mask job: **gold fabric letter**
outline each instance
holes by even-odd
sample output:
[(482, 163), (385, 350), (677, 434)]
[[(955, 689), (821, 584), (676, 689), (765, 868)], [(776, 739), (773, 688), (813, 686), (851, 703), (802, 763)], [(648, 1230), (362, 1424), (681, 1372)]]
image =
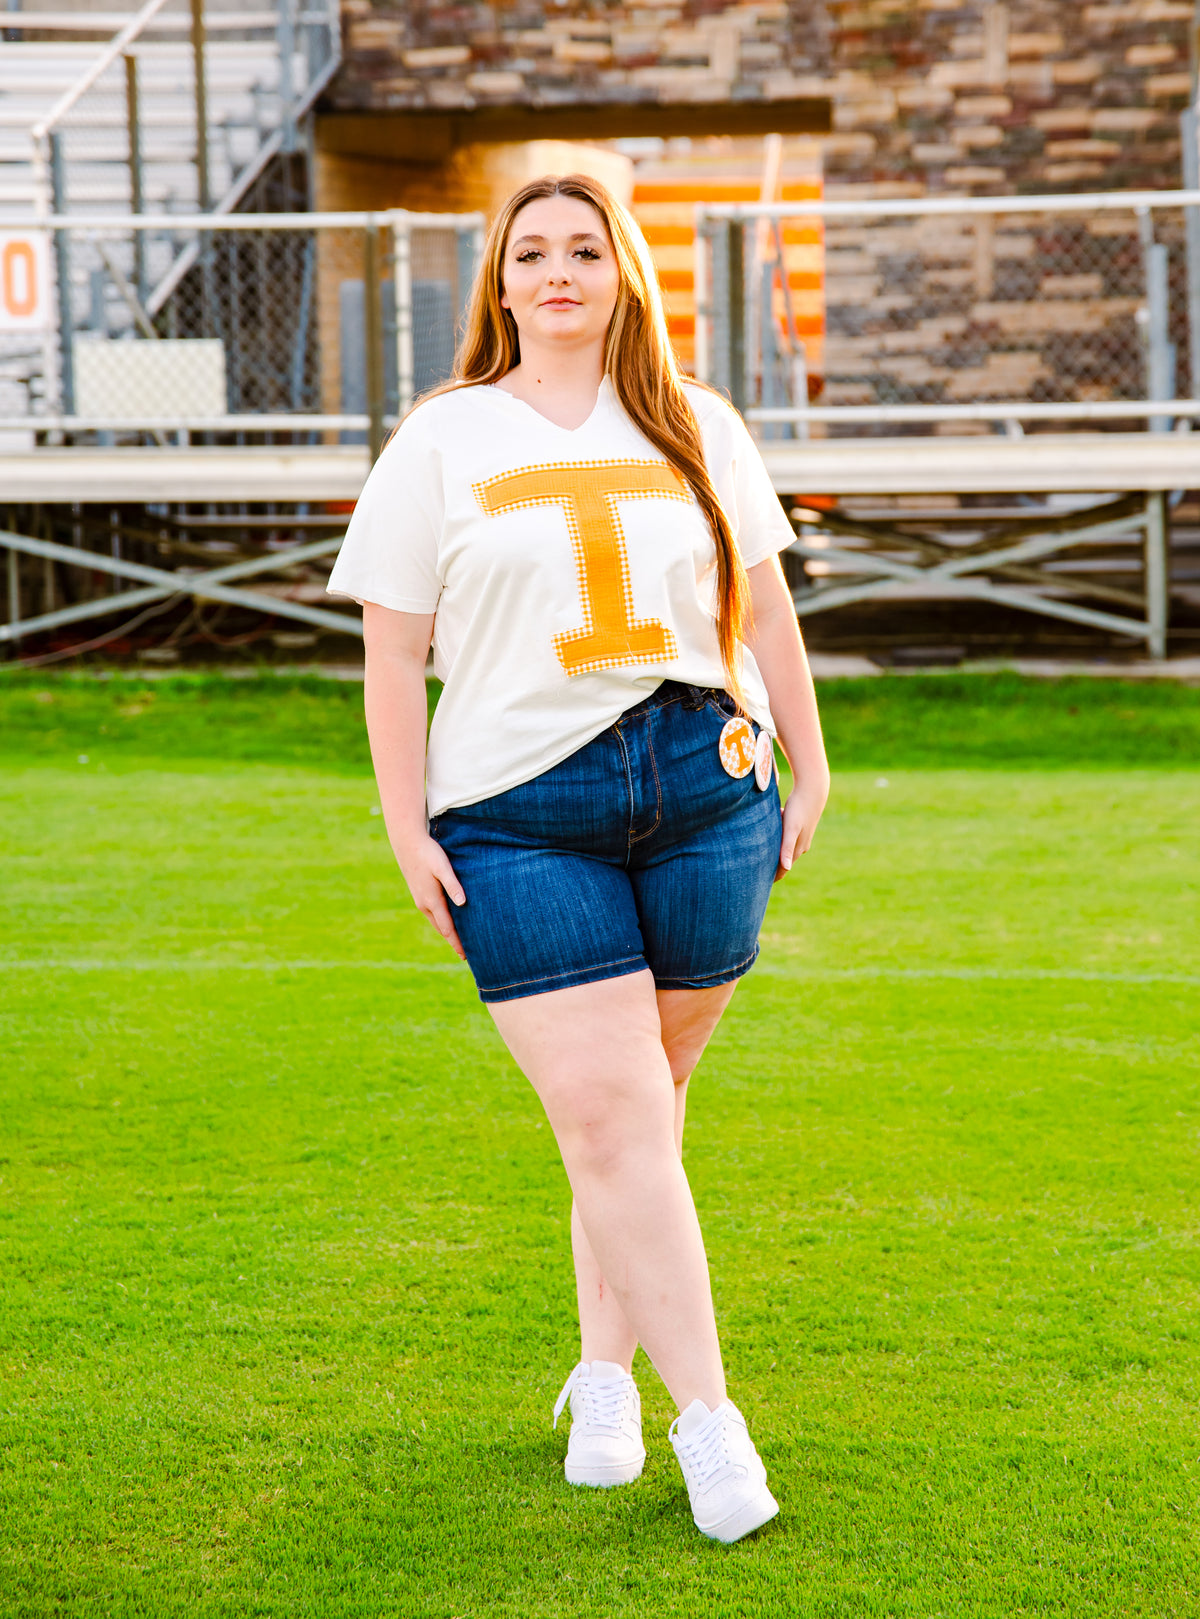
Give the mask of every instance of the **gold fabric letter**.
[(690, 495), (680, 476), (663, 461), (615, 461), (605, 462), (550, 464), (523, 468), (473, 485), (482, 509), (493, 515), (546, 504), (559, 505), (564, 512), (576, 561), (583, 617), (582, 627), (553, 635), (557, 657), (568, 675), (642, 662), (662, 663), (678, 658), (678, 646), (670, 630), (659, 620), (634, 617), (627, 550), (616, 502), (621, 499), (650, 498), (690, 501)]

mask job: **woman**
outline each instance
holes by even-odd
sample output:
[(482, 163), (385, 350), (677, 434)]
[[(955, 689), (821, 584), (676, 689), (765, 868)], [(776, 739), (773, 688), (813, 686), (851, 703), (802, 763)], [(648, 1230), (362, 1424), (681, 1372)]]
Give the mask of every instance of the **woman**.
[[(526, 184), (498, 213), (473, 293), (456, 378), (408, 414), (368, 478), (329, 586), (364, 603), (367, 725), (390, 841), (415, 903), (468, 965), (507, 1045), (546, 1108), (574, 1195), (571, 1229), (583, 1349), (554, 1413), (572, 1400), (565, 1475), (573, 1484), (616, 1485), (637, 1479), (645, 1461), (632, 1359), (639, 1340), (680, 1410), (670, 1432), (701, 1532), (732, 1543), (778, 1512), (743, 1417), (727, 1398), (703, 1242), (680, 1156), (687, 1082), (742, 974), (752, 965), (770, 887), (809, 846), (829, 791), (810, 674), (777, 555), (793, 536), (745, 426), (719, 395), (680, 379), (650, 258), (634, 221), (597, 181), (574, 176)], [(443, 691), (425, 749), (425, 662), (431, 644)], [(771, 735), (776, 733), (797, 782), (781, 815)]]

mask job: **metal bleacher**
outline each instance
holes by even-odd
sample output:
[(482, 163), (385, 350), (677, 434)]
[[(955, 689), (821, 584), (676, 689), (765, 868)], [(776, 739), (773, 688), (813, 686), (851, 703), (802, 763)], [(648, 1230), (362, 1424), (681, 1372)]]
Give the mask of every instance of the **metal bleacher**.
[[(284, 0), (279, 10), (246, 10), (230, 0), (210, 0), (197, 12), (183, 0), (152, 0), (137, 13), (98, 13), (26, 0), (21, 10), (0, 15), (0, 204), (7, 214), (28, 210), (29, 217), (52, 211), (133, 209), (225, 212), (234, 204), (286, 136), (287, 124), (302, 116), (337, 66), (337, 7), (289, 14)], [(135, 81), (140, 196), (134, 196), (130, 133), (130, 73)], [(56, 196), (49, 141), (57, 134), (63, 158)], [(198, 108), (196, 24), (201, 29), (203, 109)], [(197, 161), (198, 128), (206, 133), (204, 162)]]

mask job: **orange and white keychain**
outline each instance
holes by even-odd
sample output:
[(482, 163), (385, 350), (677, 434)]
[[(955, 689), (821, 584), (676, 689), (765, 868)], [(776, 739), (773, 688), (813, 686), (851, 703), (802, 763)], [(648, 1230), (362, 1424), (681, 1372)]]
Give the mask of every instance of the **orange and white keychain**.
[(720, 761), (727, 774), (736, 779), (744, 778), (755, 767), (756, 747), (754, 730), (749, 720), (742, 716), (737, 716), (728, 720), (722, 730), (718, 745)]
[(756, 783), (759, 789), (765, 791), (771, 783), (773, 771), (775, 767), (774, 744), (773, 735), (764, 729), (760, 731), (755, 752), (754, 766)]
[(718, 746), (722, 767), (733, 779), (742, 779), (753, 770), (758, 788), (764, 791), (770, 783), (775, 762), (772, 735), (765, 730), (760, 731), (756, 739), (753, 727), (745, 717), (737, 716), (727, 721), (721, 733)]

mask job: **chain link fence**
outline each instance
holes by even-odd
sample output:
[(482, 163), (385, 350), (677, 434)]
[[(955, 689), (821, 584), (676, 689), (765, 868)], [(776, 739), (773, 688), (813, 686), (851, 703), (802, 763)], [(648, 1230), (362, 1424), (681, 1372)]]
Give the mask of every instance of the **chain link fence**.
[[(174, 435), (202, 434), (207, 442), (245, 442), (248, 435), (271, 434), (276, 442), (332, 431), (345, 441), (378, 443), (416, 396), (450, 376), (461, 318), (482, 243), (480, 216), (393, 214), (179, 217), (168, 231), (126, 218), (85, 224), (60, 220), (50, 229), (8, 233), (28, 246), (43, 314), (0, 334), (0, 435), (23, 435), (28, 444), (49, 431), (73, 443), (153, 443)], [(140, 238), (152, 227), (181, 271), (167, 298), (152, 311), (137, 293)]]
[[(1171, 198), (980, 199), (868, 204), (812, 203), (800, 209), (701, 209), (697, 236), (702, 372), (750, 412), (776, 412), (775, 420), (758, 416), (763, 431), (838, 435), (907, 432), (991, 432), (988, 403), (1027, 407), (1042, 426), (1101, 421), (1126, 429), (1146, 425), (1145, 410), (1121, 414), (1121, 404), (1189, 398), (1195, 393), (1189, 312), (1200, 264), (1188, 262), (1185, 209)], [(809, 299), (809, 332), (801, 332), (795, 304)], [(820, 283), (820, 319), (812, 329), (813, 277)]]

